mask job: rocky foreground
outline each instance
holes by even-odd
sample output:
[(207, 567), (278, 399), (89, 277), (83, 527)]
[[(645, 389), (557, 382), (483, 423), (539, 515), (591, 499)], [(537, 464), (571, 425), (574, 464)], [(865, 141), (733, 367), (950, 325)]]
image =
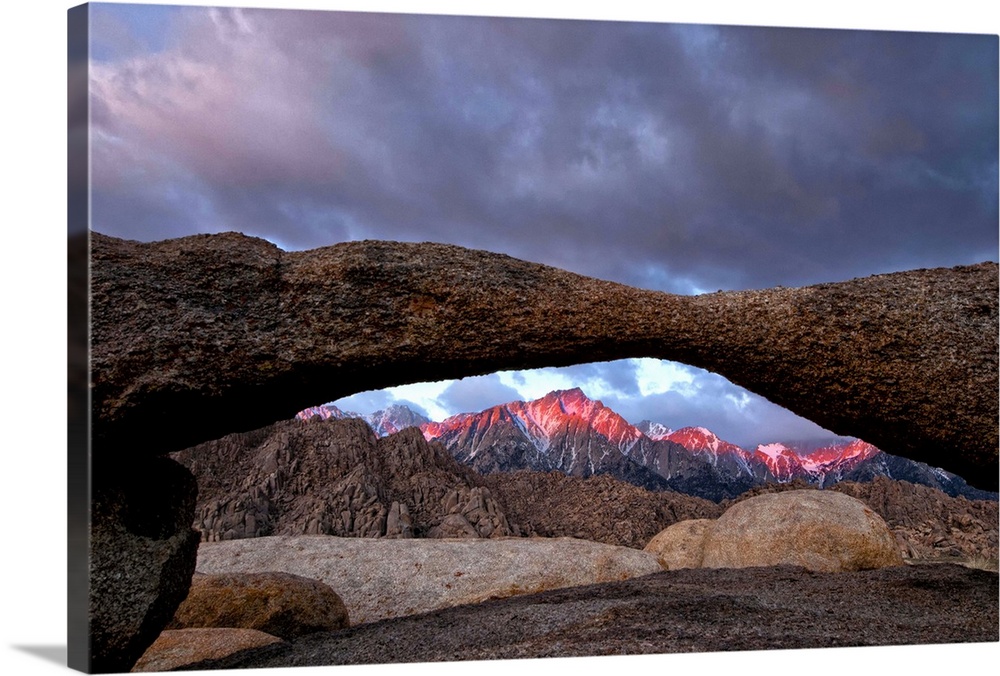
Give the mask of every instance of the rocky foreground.
[(245, 652), (233, 658), (205, 661), (187, 668), (245, 668), (579, 656), (977, 642), (998, 641), (998, 574), (947, 564), (927, 564), (848, 573), (816, 573), (792, 566), (740, 569), (700, 569), (668, 571), (624, 581), (578, 587), (449, 608), (435, 612), (372, 623), (336, 632), (314, 634), (256, 652)]

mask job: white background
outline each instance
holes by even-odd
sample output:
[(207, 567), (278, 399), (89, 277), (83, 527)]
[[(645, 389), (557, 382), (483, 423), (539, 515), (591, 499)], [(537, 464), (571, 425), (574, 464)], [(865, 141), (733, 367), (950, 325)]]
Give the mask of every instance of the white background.
[[(0, 402), (4, 425), (2, 455), (3, 540), (2, 633), (0, 659), (4, 674), (64, 673), (66, 634), (66, 496), (65, 375), (66, 371), (65, 232), (66, 11), (73, 3), (44, 0), (16, 0), (5, 4), (0, 30), (3, 141), (1, 197), (5, 208), (0, 251), (2, 255), (2, 356), (4, 365)], [(170, 4), (191, 4), (520, 16), (988, 33), (998, 34), (998, 9), (982, 0), (930, 3), (888, 2), (788, 3), (775, 1), (656, 3), (628, 0), (598, 3), (509, 0), (458, 2), (453, 0), (287, 1), (194, 3), (180, 0)], [(366, 667), (320, 667), (307, 670), (255, 670), (253, 674), (466, 674), (470, 668), (483, 675), (507, 673), (540, 674), (556, 669), (645, 673), (713, 673), (724, 671), (810, 674), (878, 673), (932, 674), (976, 670), (1000, 663), (1000, 643), (989, 644), (603, 658)]]

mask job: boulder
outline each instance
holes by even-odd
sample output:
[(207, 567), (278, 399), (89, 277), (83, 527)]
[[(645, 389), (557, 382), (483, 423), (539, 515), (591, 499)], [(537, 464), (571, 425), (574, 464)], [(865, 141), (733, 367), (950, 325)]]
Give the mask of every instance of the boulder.
[(755, 496), (731, 506), (706, 533), (702, 566), (709, 568), (735, 568), (789, 564), (820, 572), (852, 571), (902, 565), (903, 561), (894, 536), (882, 518), (861, 501), (838, 492), (817, 490), (796, 490)]
[(91, 518), (88, 616), (90, 647), (89, 671), (99, 673), (128, 671), (159, 634), (188, 592), (200, 536), (191, 526), (196, 495), (195, 481), (186, 469), (167, 458), (139, 458), (99, 472), (95, 467)]
[(715, 519), (692, 519), (679, 522), (670, 526), (654, 536), (643, 550), (654, 554), (663, 568), (669, 570), (685, 568), (698, 568), (702, 566), (706, 534), (714, 527)]
[(198, 551), (198, 570), (204, 573), (282, 571), (322, 581), (334, 588), (343, 600), (354, 625), (457, 605), (566, 587), (633, 578), (662, 570), (654, 555), (636, 550), (569, 538), (544, 539), (530, 538), (435, 540), (342, 538), (330, 536), (276, 536), (219, 542), (202, 542)]
[(236, 573), (209, 575), (196, 574), (192, 580), (190, 592), (178, 609), (167, 628), (176, 629), (221, 627), (253, 629), (286, 639), (320, 631), (333, 631), (349, 626), (348, 613), (342, 601), (333, 589), (318, 581), (286, 573), (264, 572), (260, 573)]
[(130, 671), (135, 672), (160, 672), (194, 668), (198, 666), (224, 667), (218, 663), (226, 659), (242, 659), (252, 652), (258, 655), (263, 649), (285, 646), (284, 642), (279, 638), (257, 630), (242, 628), (190, 628), (163, 631), (139, 659)]

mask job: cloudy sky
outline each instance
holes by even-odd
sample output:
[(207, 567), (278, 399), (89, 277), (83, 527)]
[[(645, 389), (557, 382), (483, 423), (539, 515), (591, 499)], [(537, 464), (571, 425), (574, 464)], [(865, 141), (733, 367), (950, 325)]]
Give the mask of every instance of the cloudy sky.
[[(147, 241), (204, 232), (241, 231), (294, 251), (364, 238), (446, 242), (498, 252), (592, 276), (675, 293), (802, 285), (906, 269), (998, 260), (998, 49), (997, 36), (701, 25), (91, 4), (92, 228), (106, 234)], [(647, 418), (672, 426), (705, 425), (736, 444), (813, 437), (819, 429), (710, 373), (668, 362), (631, 360), (417, 385), (355, 396), (339, 404), (363, 412), (402, 400), (435, 418), (578, 385), (634, 422)]]

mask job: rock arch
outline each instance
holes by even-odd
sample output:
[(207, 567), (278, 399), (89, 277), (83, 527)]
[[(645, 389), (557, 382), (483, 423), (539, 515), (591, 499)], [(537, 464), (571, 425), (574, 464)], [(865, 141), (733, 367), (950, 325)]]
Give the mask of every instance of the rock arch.
[(265, 241), (236, 234), (205, 235), (145, 244), (96, 235), (92, 235), (92, 385), (95, 452), (104, 455), (162, 454), (289, 417), (308, 405), (360, 391), (425, 380), (455, 378), (507, 369), (542, 367), (632, 357), (664, 358), (708, 369), (839, 434), (858, 436), (886, 451), (955, 471), (980, 488), (997, 490), (998, 410), (998, 289), (996, 264), (906, 272), (796, 289), (781, 288), (686, 297), (632, 288), (501, 255), (446, 245), (370, 241), (346, 243), (304, 252), (284, 252)]
[(261, 427), (320, 401), (384, 386), (518, 369), (635, 357), (667, 358), (708, 369), (840, 434), (859, 436), (887, 451), (949, 469), (979, 488), (998, 489), (998, 268), (992, 263), (949, 269), (913, 271), (804, 288), (720, 293), (687, 297), (637, 289), (499, 255), (447, 245), (365, 241), (302, 252), (285, 252), (262, 240), (231, 233), (140, 244), (92, 233), (90, 244), (91, 495), (71, 494), (71, 508), (90, 513), (89, 532), (71, 530), (70, 538), (85, 538), (89, 560), (70, 571), (89, 571), (86, 637), (70, 637), (71, 647), (89, 641), (89, 670), (126, 672), (167, 623), (189, 587), (199, 537), (192, 529), (195, 485), (188, 472), (162, 455), (234, 432)]

